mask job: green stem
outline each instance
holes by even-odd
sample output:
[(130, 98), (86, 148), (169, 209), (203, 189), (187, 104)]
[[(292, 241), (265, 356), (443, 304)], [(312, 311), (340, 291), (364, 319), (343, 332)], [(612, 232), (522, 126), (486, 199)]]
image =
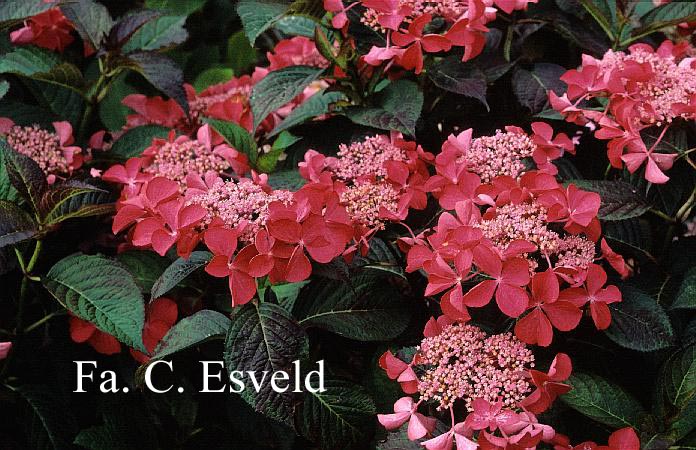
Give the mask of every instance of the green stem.
[(661, 211), (656, 209), (651, 208), (649, 211), (659, 217), (671, 223), (674, 223), (678, 221)]
[(39, 320), (28, 326), (22, 331), (25, 334), (30, 332), (47, 322), (54, 317), (65, 315), (65, 311), (59, 310), (45, 316)]
[[(16, 252), (20, 266), (23, 272), (23, 276), (20, 287), (20, 294), (17, 311), (16, 322), (16, 339), (20, 338), (23, 333), (23, 318), (29, 281), (34, 278), (31, 273), (37, 263), (43, 244), (41, 240), (37, 240), (35, 244), (34, 251), (29, 261), (25, 266), (23, 257), (20, 251)], [(7, 373), (16, 353), (13, 347), (4, 364), (0, 373), (0, 380), (4, 378)]]

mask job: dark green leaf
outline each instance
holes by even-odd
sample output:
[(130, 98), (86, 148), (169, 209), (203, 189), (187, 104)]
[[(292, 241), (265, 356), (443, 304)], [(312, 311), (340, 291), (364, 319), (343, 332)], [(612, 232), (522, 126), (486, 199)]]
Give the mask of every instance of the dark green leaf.
[(662, 369), (661, 383), (658, 387), (661, 399), (671, 405), (679, 411), (684, 410), (694, 398), (696, 391), (696, 345), (692, 344), (672, 355), (665, 363)]
[(143, 26), (152, 20), (162, 15), (157, 11), (147, 9), (131, 12), (126, 14), (120, 18), (110, 31), (108, 39), (109, 46), (118, 47), (122, 45), (137, 31)]
[(406, 280), (401, 263), (398, 259), (398, 251), (389, 244), (381, 239), (377, 238), (370, 239), (370, 247), (368, 253), (365, 257), (357, 255), (353, 258), (352, 267), (359, 267), (365, 270), (373, 270), (398, 276)]
[(126, 82), (127, 71), (117, 77), (110, 85), (106, 95), (99, 104), (99, 117), (106, 128), (113, 131), (121, 130), (126, 123), (126, 117), (133, 112), (129, 107), (123, 105), (121, 101), (127, 96), (138, 92), (136, 88)]
[(11, 149), (4, 139), (0, 139), (0, 151), (2, 151), (5, 167), (10, 181), (19, 194), (28, 202), (34, 211), (39, 211), (39, 207), (41, 199), (48, 186), (45, 175), (37, 163), (30, 158)]
[(269, 174), (268, 183), (273, 189), (286, 189), (294, 192), (300, 189), (307, 181), (301, 176), (297, 170), (285, 170)]
[(676, 297), (672, 305), (672, 308), (679, 309), (692, 309), (696, 308), (696, 267), (692, 267), (685, 275)]
[(640, 216), (651, 208), (647, 201), (638, 191), (635, 187), (628, 183), (621, 181), (587, 180), (569, 180), (568, 183), (574, 184), (581, 189), (598, 193), (601, 198), (601, 205), (599, 211), (599, 219), (611, 221), (628, 219)]
[(125, 54), (136, 51), (152, 51), (172, 47), (185, 42), (188, 37), (188, 33), (184, 27), (186, 20), (186, 16), (161, 16), (146, 23), (136, 31), (123, 47), (122, 50)]
[(347, 282), (317, 280), (304, 290), (295, 307), (294, 314), (303, 326), (322, 328), (348, 338), (365, 341), (387, 340), (395, 337), (405, 330), (410, 317), (410, 311), (397, 290), (382, 278), (365, 275), (360, 275)]
[(60, 62), (59, 58), (53, 53), (37, 47), (17, 47), (11, 52), (4, 54), (0, 61), (0, 73), (10, 73), (27, 76), (31, 76), (37, 73), (45, 73), (49, 71)]
[(72, 449), (72, 440), (79, 428), (74, 415), (64, 397), (45, 385), (25, 385), (15, 389), (24, 399), (29, 407), (29, 415), (23, 418), (22, 423), (26, 425), (30, 448), (35, 449)]
[(165, 258), (152, 251), (130, 250), (118, 254), (116, 258), (129, 272), (135, 280), (143, 294), (150, 294), (152, 287), (155, 282), (163, 273), (170, 263), (169, 259)]
[(252, 135), (244, 128), (235, 123), (212, 119), (204, 119), (209, 125), (223, 137), (228, 144), (240, 152), (246, 154), (251, 164), (255, 166), (258, 156), (257, 145)]
[(102, 256), (94, 256), (75, 254), (62, 259), (49, 270), (43, 281), (47, 290), (74, 315), (93, 324), (102, 331), (112, 335), (125, 344), (142, 352), (147, 352), (142, 342), (142, 332), (144, 324), (144, 303), (136, 282), (126, 269), (118, 263)]
[(310, 282), (308, 281), (303, 281), (301, 282), (289, 283), (283, 284), (271, 285), (271, 289), (279, 303), (285, 310), (291, 312), (302, 288)]
[(18, 243), (31, 238), (37, 233), (37, 224), (30, 215), (13, 203), (5, 200), (0, 200), (0, 248)]
[(445, 90), (476, 99), (484, 105), (488, 111), (490, 109), (486, 100), (487, 82), (484, 72), (472, 64), (463, 63), (460, 58), (456, 57), (449, 57), (434, 65), (428, 73), (428, 75), (435, 85)]
[(548, 91), (553, 90), (556, 94), (562, 95), (566, 88), (566, 84), (559, 79), (565, 73), (566, 69), (558, 65), (549, 63), (536, 63), (531, 71), (519, 68), (514, 72), (512, 80), (513, 89), (517, 98), (522, 105), (526, 107), (533, 113), (538, 113), (547, 107), (548, 103)]
[[(20, 198), (19, 194), (14, 187), (11, 182), (8, 174), (5, 168), (4, 158), (0, 153), (0, 200), (5, 200), (13, 202), (17, 202)], [(4, 140), (0, 139), (0, 151), (5, 152), (2, 141)]]
[(178, 285), (183, 280), (199, 268), (207, 264), (212, 257), (211, 253), (204, 251), (193, 251), (188, 259), (179, 258), (170, 265), (162, 274), (152, 286), (151, 297), (155, 299), (160, 297)]
[(669, 318), (662, 307), (651, 297), (630, 285), (621, 286), (623, 301), (609, 305), (612, 317), (611, 325), (606, 331), (607, 336), (616, 343), (626, 348), (643, 352), (659, 350), (670, 346), (673, 340), (673, 333)]
[(331, 105), (346, 98), (344, 94), (340, 92), (330, 92), (320, 91), (313, 95), (296, 108), (280, 123), (275, 127), (269, 135), (269, 137), (273, 136), (283, 131), (300, 124), (306, 121), (320, 116), (329, 113)]
[(10, 88), (10, 84), (5, 80), (0, 80), (0, 99), (1, 101), (8, 92)]
[(205, 70), (198, 75), (193, 83), (193, 86), (197, 92), (201, 92), (209, 86), (229, 81), (233, 77), (235, 72), (231, 69), (226, 67), (213, 67)]
[(301, 408), (299, 427), (303, 435), (320, 446), (320, 448), (329, 450), (351, 448), (358, 444), (364, 444), (374, 426), (375, 405), (370, 397), (361, 386), (339, 380), (325, 380), (325, 392), (307, 392)]
[(307, 86), (318, 78), (324, 69), (307, 66), (292, 66), (271, 72), (260, 81), (254, 85), (251, 95), (250, 102), (254, 118), (254, 129), (256, 129), (259, 125), (269, 114), (288, 103), (300, 94)]
[(137, 157), (141, 155), (143, 151), (151, 145), (154, 138), (167, 138), (170, 131), (168, 128), (157, 125), (145, 125), (133, 128), (127, 131), (118, 139), (114, 143), (110, 151), (108, 156), (118, 160), (125, 160), (132, 157)]
[(103, 5), (92, 0), (71, 0), (62, 4), (61, 9), (66, 17), (73, 24), (80, 35), (93, 49), (98, 50), (101, 46), (102, 42), (113, 26), (113, 21), (106, 7)]
[(656, 31), (662, 28), (678, 24), (684, 22), (690, 22), (696, 19), (696, 3), (687, 1), (676, 1), (661, 5), (649, 11), (640, 18), (643, 27), (635, 30), (634, 34), (639, 35), (652, 30)]
[(239, 31), (230, 37), (227, 43), (227, 49), (225, 62), (232, 69), (235, 74), (241, 74), (254, 65), (258, 59), (258, 56), (256, 51), (250, 44), (243, 31)]
[(179, 15), (187, 16), (201, 9), (205, 4), (207, 0), (146, 0), (144, 5), (148, 8), (161, 10)]
[(253, 45), (260, 34), (267, 30), (276, 21), (284, 15), (288, 9), (290, 3), (279, 0), (240, 0), (237, 7), (237, 12), (241, 20), (246, 35), (250, 43)]
[(620, 428), (629, 426), (637, 429), (642, 419), (647, 413), (636, 399), (619, 386), (599, 376), (581, 373), (574, 373), (569, 380), (572, 390), (560, 397), (563, 402), (572, 408), (600, 423), (615, 428)]
[[(237, 376), (248, 386), (252, 386), (247, 370), (260, 375), (267, 370), (269, 374), (278, 371), (285, 371), (290, 375), (289, 386), (294, 384), (292, 362), (305, 357), (308, 351), (307, 337), (302, 329), (281, 306), (265, 302), (260, 304), (249, 303), (241, 307), (234, 315), (226, 338), (224, 358), (228, 372), (241, 371), (245, 373), (245, 377)], [(265, 383), (258, 393), (253, 389), (244, 389), (240, 396), (257, 411), (277, 421), (291, 425), (294, 411), (292, 388), (283, 393), (275, 392), (269, 383)]]
[(134, 64), (133, 69), (142, 74), (144, 78), (156, 88), (177, 102), (185, 112), (188, 112), (188, 103), (183, 86), (184, 79), (182, 71), (173, 60), (166, 56), (155, 52), (137, 52), (128, 54), (128, 59)]
[(183, 319), (171, 328), (158, 344), (153, 356), (153, 358), (162, 358), (203, 343), (214, 338), (223, 338), (226, 334), (231, 322), (229, 318), (219, 312), (211, 310), (201, 310), (190, 316)]
[(315, 29), (317, 26), (317, 21), (304, 16), (294, 15), (289, 15), (282, 17), (273, 23), (273, 28), (287, 35), (294, 36), (303, 36), (311, 38), (314, 36)]
[(16, 21), (30, 17), (41, 13), (53, 7), (50, 3), (39, 1), (15, 0), (4, 0), (0, 5), (0, 22)]
[(42, 197), (40, 207), (41, 223), (49, 225), (53, 225), (69, 219), (107, 214), (113, 211), (113, 205), (108, 203), (110, 199), (110, 192), (85, 183), (72, 180), (50, 188)]
[(415, 127), (423, 106), (423, 95), (416, 83), (408, 80), (399, 80), (388, 85), (381, 93), (380, 107), (349, 107), (342, 112), (355, 123), (385, 130), (396, 130), (409, 135), (415, 135)]

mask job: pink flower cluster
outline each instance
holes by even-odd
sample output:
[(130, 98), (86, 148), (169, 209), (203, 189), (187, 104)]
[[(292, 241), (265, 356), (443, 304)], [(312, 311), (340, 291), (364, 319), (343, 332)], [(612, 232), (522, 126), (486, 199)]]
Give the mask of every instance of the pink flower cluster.
[[(449, 50), (454, 47), (464, 47), (464, 61), (477, 56), (482, 50), (485, 43), (486, 24), (494, 20), (499, 9), (509, 14), (514, 10), (522, 10), (527, 8), (528, 3), (536, 3), (538, 0), (451, 0), (439, 1), (417, 0), (363, 0), (351, 2), (347, 5), (341, 0), (324, 0), (324, 8), (332, 14), (332, 25), (336, 28), (346, 29), (348, 25), (347, 11), (357, 7), (362, 11), (360, 21), (364, 24), (386, 35), (386, 47), (373, 46), (364, 59), (367, 64), (377, 66), (388, 60), (388, 65), (394, 63), (417, 74), (423, 70), (424, 53), (436, 53)], [(425, 28), (435, 18), (443, 18), (449, 27), (443, 34), (424, 33)]]
[[(595, 137), (608, 141), (608, 157), (612, 167), (621, 168), (625, 166), (632, 174), (645, 164), (645, 178), (652, 183), (665, 183), (669, 179), (663, 172), (671, 168), (677, 155), (658, 152), (656, 148), (676, 119), (692, 121), (696, 118), (696, 59), (687, 56), (692, 50), (687, 43), (675, 44), (666, 40), (655, 50), (647, 44), (637, 44), (630, 47), (628, 53), (608, 50), (601, 60), (584, 54), (582, 66), (577, 70), (569, 70), (560, 78), (568, 84), (568, 91), (561, 98), (553, 92), (549, 93), (551, 105), (571, 122), (596, 128)], [(642, 131), (655, 128), (656, 139), (648, 148), (641, 135)], [(589, 108), (586, 101), (594, 98), (607, 99), (604, 108)]]
[[(513, 141), (526, 143), (517, 153), (509, 146), (510, 138), (504, 133), (471, 141), (471, 129), (449, 138), (435, 162), (437, 172), (424, 184), (446, 211), (440, 215), (437, 225), (415, 236), (400, 239), (400, 245), (407, 253), (407, 272), (423, 270), (428, 278), (425, 295), (430, 296), (443, 293), (440, 304), (444, 314), (454, 320), (465, 321), (469, 319), (468, 308), (485, 307), (494, 297), (500, 311), (512, 318), (519, 318), (515, 328), (515, 335), (526, 343), (547, 346), (552, 342), (553, 328), (566, 332), (576, 327), (582, 316), (582, 308), (587, 305), (598, 329), (608, 328), (611, 318), (607, 304), (620, 301), (622, 296), (615, 286), (604, 287), (607, 277), (601, 266), (595, 264), (596, 244), (602, 234), (597, 216), (600, 204), (599, 194), (579, 190), (575, 185), (563, 186), (549, 173), (554, 171), (549, 162), (573, 146), (565, 135), (552, 139), (552, 131), (544, 124), (537, 123), (534, 128), (539, 132), (526, 141), (521, 130), (507, 130), (516, 134)], [(623, 260), (602, 240), (600, 247), (604, 258), (624, 277), (629, 272)], [(514, 163), (530, 156), (543, 170), (525, 171)], [(488, 144), (502, 147), (500, 154), (488, 150)]]
[(10, 146), (16, 151), (33, 159), (45, 173), (50, 184), (54, 183), (58, 178), (71, 175), (74, 170), (81, 168), (85, 158), (79, 146), (72, 145), (74, 141), (72, 133), (72, 127), (69, 122), (53, 122), (54, 132), (40, 128), (38, 125), (28, 126), (15, 125), (12, 120), (5, 118), (0, 118), (0, 135), (4, 136)]
[(305, 161), (299, 164), (300, 174), (307, 180), (322, 186), (325, 194), (333, 192), (338, 195), (340, 205), (346, 209), (354, 226), (354, 234), (357, 245), (366, 251), (367, 239), (376, 232), (384, 228), (384, 224), (389, 221), (401, 221), (406, 218), (409, 208), (422, 209), (427, 205), (427, 199), (424, 184), (429, 176), (428, 165), (435, 157), (412, 142), (405, 141), (399, 133), (393, 133), (390, 137), (383, 135), (372, 136), (348, 145), (341, 145), (336, 157), (327, 157), (313, 150), (308, 151), (305, 155)]
[[(475, 326), (453, 322), (444, 315), (437, 319), (431, 318), (425, 327), (423, 340), (408, 364), (388, 351), (380, 358), (380, 364), (390, 379), (397, 380), (406, 394), (420, 394), (417, 402), (410, 396), (403, 397), (394, 404), (394, 414), (378, 414), (378, 421), (389, 430), (394, 430), (408, 422), (408, 439), (413, 440), (431, 437), (420, 444), (429, 450), (464, 450), (522, 448), (535, 448), (540, 442), (555, 443), (556, 434), (552, 427), (538, 422), (537, 415), (548, 409), (558, 396), (568, 392), (571, 387), (564, 383), (572, 371), (571, 359), (563, 353), (557, 355), (546, 373), (534, 369), (534, 356), (526, 346), (509, 333), (488, 336)], [(450, 430), (432, 438), (437, 419), (418, 412), (419, 405), (433, 404), (437, 410), (449, 409), (451, 421)], [(461, 422), (455, 423), (455, 408), (464, 407), (467, 417)]]
[[(270, 72), (294, 65), (307, 65), (317, 67), (328, 67), (328, 61), (320, 55), (313, 41), (305, 37), (299, 36), (281, 41), (275, 46), (274, 51), (267, 54), (270, 64), (268, 68), (256, 67), (252, 74), (235, 77), (228, 81), (210, 86), (198, 94), (190, 84), (185, 84), (190, 113), (189, 118), (178, 103), (172, 99), (165, 100), (158, 96), (148, 97), (141, 94), (127, 95), (121, 102), (136, 112), (127, 117), (127, 128), (148, 124), (154, 124), (177, 129), (188, 134), (198, 128), (205, 117), (237, 123), (249, 131), (253, 132), (253, 117), (249, 101), (253, 86), (266, 76)], [(259, 125), (261, 131), (269, 131), (298, 106), (327, 85), (325, 81), (317, 81), (309, 86), (297, 98), (273, 113)]]

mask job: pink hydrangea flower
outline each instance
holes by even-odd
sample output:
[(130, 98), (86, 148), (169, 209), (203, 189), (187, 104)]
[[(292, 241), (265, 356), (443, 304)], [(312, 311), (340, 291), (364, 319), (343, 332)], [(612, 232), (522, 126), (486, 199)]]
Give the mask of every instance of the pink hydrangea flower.
[(45, 173), (50, 184), (54, 183), (58, 178), (68, 176), (81, 167), (85, 158), (80, 147), (73, 145), (72, 126), (67, 122), (53, 122), (54, 132), (43, 129), (36, 125), (30, 126), (23, 126), (15, 125), (11, 119), (0, 118), (0, 134), (4, 135), (9, 145), (16, 151), (33, 159)]
[(49, 9), (26, 20), (23, 27), (10, 33), (10, 39), (13, 44), (33, 44), (45, 48), (62, 52), (66, 47), (72, 43), (74, 39), (71, 33), (73, 28), (72, 24), (67, 20), (59, 8), (55, 7)]

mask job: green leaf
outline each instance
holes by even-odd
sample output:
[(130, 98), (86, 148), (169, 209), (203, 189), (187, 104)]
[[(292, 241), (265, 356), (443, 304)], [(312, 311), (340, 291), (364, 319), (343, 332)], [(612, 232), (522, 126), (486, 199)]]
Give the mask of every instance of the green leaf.
[(126, 123), (126, 117), (133, 112), (129, 107), (125, 106), (120, 102), (127, 96), (133, 94), (138, 93), (137, 89), (130, 84), (126, 82), (127, 72), (118, 75), (110, 85), (106, 95), (99, 104), (99, 116), (106, 129), (114, 131), (121, 130)]
[(259, 171), (263, 173), (270, 173), (275, 171), (279, 159), (285, 150), (303, 138), (292, 135), (289, 131), (283, 131), (278, 136), (268, 152), (262, 152), (258, 157), (256, 165)]
[(0, 5), (0, 22), (16, 21), (30, 17), (41, 13), (53, 7), (50, 3), (39, 1), (15, 0), (4, 0)]
[(12, 184), (10, 180), (9, 176), (5, 167), (4, 156), (3, 158), (2, 154), (5, 150), (4, 144), (4, 140), (0, 138), (0, 200), (5, 200), (16, 203), (20, 198), (19, 194)]
[(398, 276), (406, 280), (401, 262), (398, 259), (399, 252), (390, 245), (381, 239), (377, 238), (370, 239), (370, 247), (366, 256), (356, 255), (353, 260), (352, 267), (359, 267), (364, 270), (371, 270)]
[(636, 30), (632, 34), (640, 35), (666, 27), (675, 25), (684, 22), (690, 22), (696, 20), (696, 3), (684, 1), (677, 1), (661, 5), (649, 11), (639, 19), (644, 26)]
[(117, 160), (125, 160), (132, 157), (139, 157), (145, 149), (151, 145), (154, 138), (161, 138), (166, 139), (171, 131), (165, 127), (157, 125), (144, 125), (127, 130), (118, 140), (117, 138), (108, 154), (104, 156), (112, 157)]
[(25, 211), (13, 203), (5, 200), (0, 200), (0, 248), (18, 243), (31, 238), (37, 233), (38, 229), (37, 225), (33, 218)]
[(306, 87), (320, 76), (325, 69), (307, 66), (292, 66), (271, 72), (260, 81), (254, 85), (251, 95), (250, 102), (254, 118), (254, 129), (256, 129), (259, 125), (269, 114), (288, 103), (300, 94)]
[(185, 42), (188, 37), (188, 33), (184, 27), (186, 20), (186, 16), (161, 16), (146, 23), (135, 32), (122, 48), (122, 53), (130, 53), (136, 51), (149, 51), (160, 50), (164, 48), (169, 48)]
[(55, 54), (33, 47), (21, 47), (5, 55), (0, 61), (0, 73), (10, 73), (21, 76), (29, 89), (39, 102), (58, 116), (74, 123), (79, 122), (84, 106), (84, 95), (82, 91), (84, 80), (81, 73), (77, 67), (68, 63), (61, 63)]
[(602, 28), (610, 39), (614, 39), (615, 35), (616, 13), (616, 2), (609, 0), (579, 0), (582, 5), (590, 14)]
[(250, 44), (244, 34), (244, 31), (238, 31), (231, 36), (227, 43), (226, 59), (225, 60), (226, 64), (229, 65), (235, 74), (241, 74), (255, 65), (258, 58), (258, 55), (256, 51)]
[(237, 12), (241, 20), (246, 35), (250, 43), (253, 45), (260, 34), (264, 32), (286, 13), (290, 4), (281, 0), (240, 0), (237, 7)]
[(581, 373), (574, 373), (569, 380), (572, 390), (560, 398), (564, 403), (577, 411), (598, 422), (613, 428), (620, 428), (629, 426), (638, 429), (641, 420), (647, 413), (636, 399), (619, 386), (599, 376)]
[(125, 344), (147, 354), (142, 339), (145, 314), (143, 300), (136, 282), (126, 269), (118, 263), (102, 256), (94, 256), (75, 254), (62, 259), (53, 266), (46, 275), (43, 281), (47, 290), (74, 315), (93, 324), (102, 331), (112, 335)]
[(393, 432), (388, 433), (385, 440), (379, 442), (376, 446), (376, 450), (422, 450), (423, 447), (416, 441), (411, 441), (408, 437), (407, 430), (409, 426), (406, 425)]
[[(18, 125), (25, 126), (38, 125), (46, 129), (50, 129), (53, 122), (61, 119), (61, 117), (46, 109), (34, 104), (31, 105), (7, 99), (3, 99), (0, 103), (0, 116), (10, 118)], [(36, 103), (33, 99), (29, 99), (32, 103)]]
[(606, 331), (606, 335), (613, 341), (623, 347), (644, 352), (653, 351), (669, 347), (673, 340), (673, 331), (668, 317), (663, 308), (650, 296), (631, 285), (622, 285), (621, 289), (623, 298), (622, 302), (610, 304), (612, 319), (611, 325)]
[(1, 101), (8, 92), (10, 88), (10, 83), (5, 80), (0, 80), (0, 99)]
[(382, 278), (366, 275), (360, 275), (346, 282), (319, 280), (312, 283), (302, 294), (295, 306), (294, 315), (304, 327), (319, 327), (348, 338), (363, 341), (387, 340), (395, 337), (405, 330), (410, 318), (410, 311), (396, 288)]
[(113, 26), (113, 21), (106, 7), (103, 5), (93, 0), (71, 0), (61, 5), (61, 10), (68, 20), (73, 24), (83, 40), (90, 44), (94, 50), (100, 49), (102, 42)]
[(223, 121), (215, 119), (203, 119), (207, 123), (218, 133), (219, 133), (228, 144), (238, 151), (245, 154), (248, 158), (253, 167), (258, 159), (258, 154), (257, 145), (252, 135), (246, 129), (235, 123)]
[(358, 124), (385, 130), (396, 130), (411, 136), (415, 135), (415, 127), (423, 106), (423, 94), (415, 82), (408, 80), (399, 80), (388, 85), (381, 93), (379, 107), (348, 107), (342, 111), (349, 119)]
[(201, 310), (190, 316), (183, 319), (171, 328), (158, 344), (152, 357), (160, 359), (178, 352), (198, 345), (215, 338), (224, 338), (231, 323), (230, 319), (224, 315), (216, 311), (210, 310)]
[(548, 91), (552, 90), (558, 95), (562, 95), (566, 88), (566, 84), (559, 79), (567, 70), (559, 65), (548, 63), (536, 63), (531, 71), (519, 68), (515, 70), (512, 79), (512, 84), (515, 95), (520, 103), (534, 113), (540, 112), (548, 107)]
[(490, 110), (486, 99), (487, 85), (487, 80), (484, 72), (472, 63), (470, 64), (463, 63), (460, 58), (455, 56), (446, 58), (434, 65), (428, 72), (428, 77), (432, 80), (434, 84), (442, 89), (475, 99), (482, 103), (489, 112)]
[(376, 412), (374, 403), (368, 394), (361, 386), (341, 380), (325, 380), (325, 392), (307, 392), (301, 408), (299, 427), (303, 435), (323, 449), (339, 449), (352, 448), (357, 444), (364, 444), (370, 436), (370, 432), (374, 427), (374, 416)]
[(638, 189), (626, 182), (620, 181), (588, 180), (580, 180), (575, 179), (567, 181), (582, 189), (598, 193), (601, 198), (601, 204), (598, 217), (603, 220), (614, 221), (619, 220), (623, 220), (641, 216), (651, 208), (644, 196), (639, 193)]
[(152, 286), (151, 297), (154, 299), (161, 297), (175, 287), (182, 281), (199, 268), (204, 266), (209, 262), (212, 257), (212, 253), (205, 251), (193, 251), (188, 259), (179, 258), (170, 265), (162, 274)]
[(85, 105), (85, 98), (82, 92), (74, 88), (51, 81), (47, 81), (36, 79), (27, 79), (25, 82), (39, 103), (58, 117), (71, 123), (77, 123), (81, 120)]
[(181, 106), (184, 111), (188, 113), (188, 103), (183, 86), (184, 79), (183, 73), (176, 63), (168, 57), (155, 52), (148, 51), (131, 53), (127, 56), (131, 64), (130, 68), (138, 72), (151, 84), (163, 93), (172, 98)]
[[(294, 384), (292, 362), (304, 358), (308, 351), (308, 342), (304, 331), (294, 319), (281, 306), (270, 303), (255, 304), (255, 302), (246, 304), (236, 311), (226, 337), (224, 359), (228, 372), (241, 371), (246, 375), (237, 377), (248, 386), (252, 386), (247, 370), (260, 375), (267, 370), (269, 374), (277, 371), (285, 371), (290, 375), (289, 386)], [(257, 411), (276, 421), (291, 425), (294, 412), (294, 404), (292, 388), (283, 393), (274, 391), (269, 383), (264, 383), (258, 393), (253, 389), (246, 389), (239, 395)]]
[(122, 46), (125, 42), (129, 40), (131, 36), (147, 23), (162, 15), (158, 11), (145, 9), (146, 10), (138, 10), (129, 12), (120, 17), (117, 23), (112, 28), (109, 33), (108, 39), (108, 44), (110, 48), (117, 48)]
[(72, 180), (52, 187), (42, 196), (40, 208), (41, 223), (48, 225), (54, 225), (69, 219), (106, 214), (113, 212), (113, 204), (108, 203), (110, 199), (109, 191), (77, 181)]
[(0, 73), (9, 73), (27, 76), (31, 76), (37, 73), (45, 73), (49, 71), (60, 62), (56, 54), (37, 47), (25, 46), (27, 47), (17, 47), (11, 52), (4, 54), (0, 61)]
[(143, 294), (150, 294), (153, 285), (169, 265), (170, 261), (165, 257), (163, 257), (152, 251), (130, 250), (118, 254), (116, 258), (128, 271), (133, 277)]
[(658, 391), (660, 399), (668, 403), (679, 411), (683, 411), (692, 401), (696, 392), (696, 345), (692, 344), (677, 352), (668, 359), (663, 366)]
[(302, 288), (310, 282), (308, 280), (299, 282), (280, 284), (270, 286), (271, 291), (274, 293), (279, 304), (287, 311), (291, 312), (293, 309), (296, 301)]
[(207, 0), (145, 0), (145, 8), (161, 10), (180, 15), (187, 16), (203, 8)]
[(11, 149), (4, 139), (0, 139), (0, 150), (3, 156), (5, 166), (10, 182), (24, 200), (28, 202), (34, 212), (38, 212), (40, 208), (40, 202), (42, 197), (48, 186), (45, 175), (37, 163), (30, 158)]
[(303, 36), (313, 38), (317, 25), (317, 21), (309, 17), (297, 15), (287, 15), (282, 17), (273, 23), (273, 28), (289, 36)]
[(201, 72), (193, 83), (194, 88), (199, 93), (209, 86), (229, 81), (233, 77), (235, 72), (232, 69), (224, 67), (214, 67)]
[(335, 103), (347, 99), (343, 93), (334, 91), (332, 92), (320, 91), (313, 95), (296, 108), (280, 123), (276, 126), (268, 136), (271, 137), (279, 133), (302, 123), (308, 120), (321, 116), (330, 112), (330, 106)]
[(65, 398), (54, 390), (44, 385), (25, 385), (14, 389), (28, 404), (28, 415), (20, 422), (27, 426), (27, 434), (29, 447), (35, 449), (72, 449), (72, 440), (78, 430), (78, 423)]
[(286, 189), (294, 192), (300, 189), (307, 181), (301, 176), (297, 170), (285, 170), (269, 174), (268, 183), (273, 189)]
[(673, 309), (696, 309), (696, 267), (692, 267), (685, 275), (681, 285), (672, 306)]

